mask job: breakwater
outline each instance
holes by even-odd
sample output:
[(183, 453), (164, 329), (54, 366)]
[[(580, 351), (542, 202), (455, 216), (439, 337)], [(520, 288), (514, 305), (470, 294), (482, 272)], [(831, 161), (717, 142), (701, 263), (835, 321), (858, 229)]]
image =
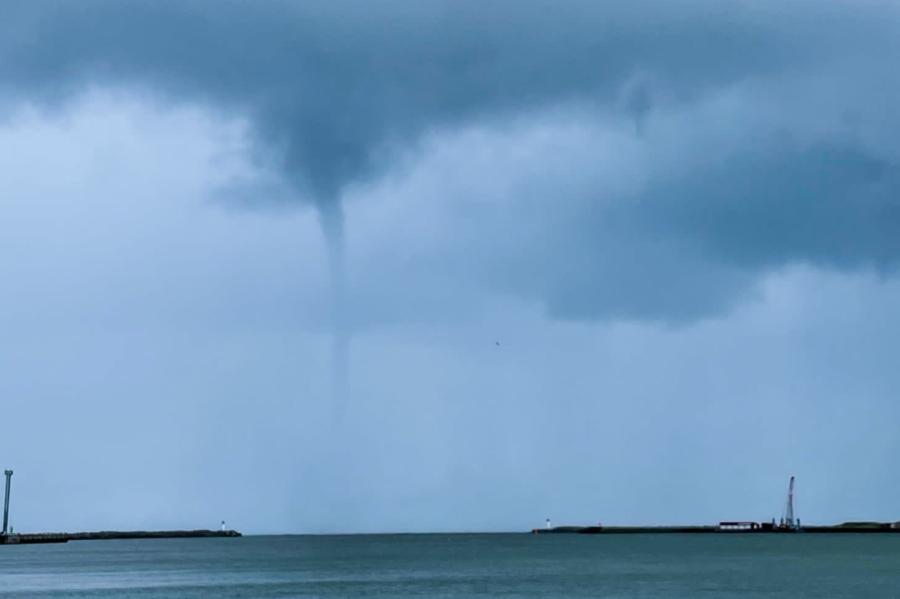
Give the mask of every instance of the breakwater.
[(240, 532), (233, 530), (212, 530), (201, 529), (197, 530), (142, 531), (111, 531), (77, 532), (72, 533), (62, 532), (24, 533), (7, 534), (0, 536), (0, 544), (7, 545), (53, 543), (65, 543), (70, 541), (89, 540), (144, 539), (183, 538), (238, 537), (242, 536)]
[(900, 522), (848, 522), (836, 525), (787, 527), (771, 526), (738, 527), (730, 523), (723, 523), (717, 526), (706, 525), (688, 526), (562, 526), (547, 528), (537, 528), (532, 530), (532, 534), (699, 534), (786, 534), (809, 533), (900, 533)]

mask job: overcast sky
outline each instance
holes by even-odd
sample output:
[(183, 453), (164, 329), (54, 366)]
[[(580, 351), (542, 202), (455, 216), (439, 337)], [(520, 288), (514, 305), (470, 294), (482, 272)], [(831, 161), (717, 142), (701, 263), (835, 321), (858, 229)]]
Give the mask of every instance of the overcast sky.
[(0, 466), (14, 468), (12, 522), (18, 530), (215, 527), (221, 519), (244, 532), (332, 532), (529, 529), (549, 517), (558, 523), (696, 523), (780, 517), (789, 475), (798, 475), (797, 513), (804, 522), (900, 518), (899, 476), (900, 212), (900, 6), (892, 2), (667, 2), (387, 0), (381, 2), (95, 1), (9, 1), (0, 7)]

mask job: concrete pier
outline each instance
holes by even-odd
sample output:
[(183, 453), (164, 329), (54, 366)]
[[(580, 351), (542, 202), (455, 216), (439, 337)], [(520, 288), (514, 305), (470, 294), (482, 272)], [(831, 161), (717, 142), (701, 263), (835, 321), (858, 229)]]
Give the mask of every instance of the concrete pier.
[(20, 533), (0, 535), (0, 544), (7, 545), (51, 543), (65, 543), (69, 541), (90, 540), (186, 538), (237, 537), (242, 536), (240, 532), (233, 530), (200, 530), (143, 531), (105, 531), (69, 533), (63, 532), (35, 533)]
[(814, 533), (863, 533), (867, 534), (878, 533), (900, 533), (900, 522), (892, 523), (868, 522), (849, 522), (844, 524), (821, 526), (803, 526), (798, 528), (772, 527), (750, 527), (738, 529), (720, 526), (563, 526), (551, 528), (536, 528), (530, 531), (534, 534), (693, 534), (722, 534), (726, 535), (741, 534), (791, 534)]

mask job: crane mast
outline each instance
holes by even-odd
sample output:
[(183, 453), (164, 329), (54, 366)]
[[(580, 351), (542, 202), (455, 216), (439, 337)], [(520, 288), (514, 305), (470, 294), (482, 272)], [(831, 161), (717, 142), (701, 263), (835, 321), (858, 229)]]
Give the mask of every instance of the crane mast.
[(783, 525), (785, 528), (794, 529), (798, 528), (798, 523), (795, 518), (794, 513), (794, 493), (795, 477), (791, 476), (790, 478)]

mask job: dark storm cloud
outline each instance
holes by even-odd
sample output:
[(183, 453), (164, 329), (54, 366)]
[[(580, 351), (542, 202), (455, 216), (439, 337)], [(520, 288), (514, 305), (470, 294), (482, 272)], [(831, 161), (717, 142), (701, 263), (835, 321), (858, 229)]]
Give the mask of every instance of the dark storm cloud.
[[(580, 221), (567, 223), (570, 248), (547, 273), (543, 288), (531, 293), (545, 297), (552, 314), (565, 318), (598, 318), (606, 316), (662, 320), (690, 320), (723, 313), (751, 291), (758, 274), (794, 262), (844, 270), (873, 267), (888, 275), (895, 270), (900, 254), (900, 168), (854, 148), (823, 145), (796, 148), (784, 141), (747, 148), (701, 170), (663, 180), (636, 198), (599, 210), (582, 210)], [(535, 282), (534, 276), (519, 279)]]
[[(424, 130), (489, 115), (567, 100), (608, 101), (637, 69), (655, 73), (667, 90), (684, 95), (773, 67), (789, 49), (788, 39), (772, 34), (764, 24), (747, 22), (741, 8), (722, 9), (708, 4), (674, 10), (662, 3), (640, 9), (586, 2), (494, 2), (390, 2), (370, 5), (336, 2), (87, 2), (14, 3), (5, 7), (0, 65), (4, 82), (12, 89), (53, 99), (87, 84), (128, 83), (151, 86), (157, 92), (249, 111), (263, 144), (277, 153), (285, 168), (321, 199), (331, 200), (346, 183), (368, 176), (380, 166), (379, 153), (386, 144), (413, 140)], [(631, 102), (646, 110), (650, 92), (641, 86)]]
[[(395, 149), (413, 147), (425, 133), (492, 121), (562, 105), (617, 111), (635, 123), (635, 135), (646, 135), (653, 110), (687, 105), (709, 94), (747, 80), (788, 80), (810, 71), (822, 72), (839, 87), (843, 72), (864, 71), (893, 89), (893, 77), (880, 70), (896, 30), (896, 16), (886, 9), (805, 4), (691, 2), (687, 3), (509, 2), (384, 2), (373, 5), (345, 2), (52, 2), (6, 3), (0, 31), (0, 83), (8, 95), (56, 104), (90, 85), (132, 85), (172, 101), (199, 102), (249, 117), (260, 158), (274, 164), (293, 184), (300, 199), (318, 204), (326, 224), (340, 214), (340, 196), (350, 184), (371, 180), (394, 166)], [(815, 147), (750, 146), (731, 153), (707, 168), (683, 171), (643, 192), (638, 201), (573, 216), (559, 229), (540, 233), (542, 256), (526, 251), (528, 275), (517, 281), (508, 262), (498, 266), (508, 288), (539, 297), (556, 316), (575, 318), (624, 316), (687, 320), (726, 309), (749, 288), (758, 271), (799, 260), (837, 267), (892, 266), (900, 255), (897, 241), (897, 176), (890, 160), (841, 138)], [(719, 148), (684, 147), (684, 155), (717, 153)], [(814, 96), (799, 104), (816, 111)]]
[(893, 266), (900, 254), (900, 203), (896, 194), (900, 187), (900, 169), (891, 163), (853, 147), (821, 145), (794, 147), (789, 141), (746, 149), (741, 155), (729, 157), (698, 176), (687, 177), (655, 191), (654, 209), (641, 212), (649, 229), (665, 235), (677, 235), (686, 240), (694, 239), (702, 250), (716, 254), (722, 260), (753, 268), (778, 265), (788, 256), (817, 265), (851, 268), (870, 263), (885, 268)]

